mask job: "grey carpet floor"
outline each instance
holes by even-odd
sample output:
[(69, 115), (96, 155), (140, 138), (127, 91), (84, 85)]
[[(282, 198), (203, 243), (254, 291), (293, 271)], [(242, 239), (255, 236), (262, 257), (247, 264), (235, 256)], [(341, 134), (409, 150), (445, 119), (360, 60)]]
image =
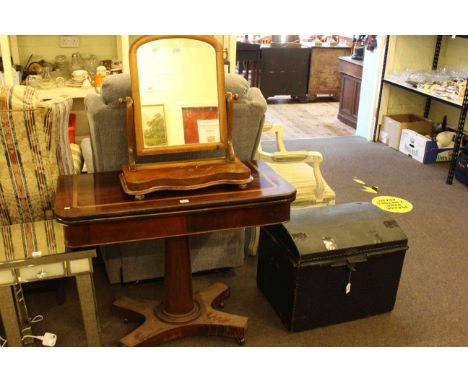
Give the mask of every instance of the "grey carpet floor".
[[(256, 285), (256, 257), (247, 257), (243, 267), (227, 271), (195, 275), (193, 281), (195, 291), (218, 280), (231, 286), (231, 296), (226, 302), (224, 311), (249, 316), (246, 346), (468, 346), (468, 236), (467, 232), (468, 188), (455, 180), (453, 185), (445, 185), (448, 164), (424, 165), (380, 143), (371, 143), (359, 137), (305, 139), (285, 142), (288, 149), (320, 150), (324, 157), (322, 168), (324, 176), (337, 195), (337, 202), (370, 201), (375, 194), (364, 193), (352, 178), (356, 176), (368, 183), (379, 187), (381, 195), (399, 196), (413, 203), (414, 209), (410, 213), (394, 215), (409, 238), (409, 246), (404, 265), (395, 307), (392, 312), (349, 322), (295, 333), (289, 333)], [(162, 294), (162, 279), (134, 284), (112, 286), (108, 283), (102, 263), (97, 260), (95, 270), (95, 284), (104, 346), (118, 346), (118, 340), (137, 326), (139, 322), (112, 307), (112, 300), (121, 295), (145, 298), (160, 298)], [(63, 305), (56, 305), (53, 291), (34, 288), (26, 293), (31, 315), (41, 314), (46, 318), (33, 326), (35, 332), (53, 331), (58, 335), (57, 346), (85, 346), (85, 341), (74, 283), (70, 279), (67, 284), (67, 299)], [(238, 346), (233, 340), (213, 337), (194, 337), (172, 341), (165, 346)], [(273, 142), (264, 142), (264, 148), (273, 150)]]

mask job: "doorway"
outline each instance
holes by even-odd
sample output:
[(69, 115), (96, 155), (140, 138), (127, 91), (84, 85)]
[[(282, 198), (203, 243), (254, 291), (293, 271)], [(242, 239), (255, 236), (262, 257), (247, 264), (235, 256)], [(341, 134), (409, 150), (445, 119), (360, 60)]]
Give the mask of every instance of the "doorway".
[[(355, 126), (347, 120), (339, 119), (342, 81), (340, 70), (341, 66), (339, 59), (343, 56), (351, 57), (353, 47), (353, 36), (342, 36), (334, 35), (324, 36), (312, 35), (308, 36), (292, 35), (276, 36), (258, 35), (237, 36), (237, 72), (249, 80), (251, 85), (259, 88), (269, 104), (264, 121), (268, 124), (281, 124), (284, 128), (283, 140), (323, 137), (350, 136), (355, 135)], [(274, 134), (266, 132), (262, 136), (262, 141), (274, 139)]]

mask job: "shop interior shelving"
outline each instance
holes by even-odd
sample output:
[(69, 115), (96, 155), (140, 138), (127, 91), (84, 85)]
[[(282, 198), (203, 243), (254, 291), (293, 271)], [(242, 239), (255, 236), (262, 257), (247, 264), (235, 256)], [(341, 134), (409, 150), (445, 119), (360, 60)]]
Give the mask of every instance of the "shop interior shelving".
[[(385, 84), (409, 91), (426, 97), (424, 117), (428, 118), (432, 100), (446, 104), (455, 108), (459, 109), (459, 115), (458, 126), (454, 131), (456, 132), (452, 159), (450, 163), (449, 170), (446, 181), (447, 184), (452, 184), (457, 160), (459, 154), (461, 142), (465, 134), (464, 129), (468, 107), (468, 86), (461, 102), (444, 97), (431, 94), (425, 92), (408, 84), (398, 82), (385, 78), (387, 63), (388, 51), (390, 43), (390, 36), (387, 36), (384, 54), (384, 60), (382, 70), (382, 79), (380, 84), (380, 88), (378, 100), (378, 105), (373, 140), (375, 142), (379, 135), (379, 115), (381, 107), (383, 86)], [(437, 36), (432, 65), (432, 69), (436, 70), (438, 66), (440, 52), (443, 39), (442, 35)], [(453, 38), (468, 38), (468, 36), (457, 36)]]
[(461, 101), (460, 102), (444, 97), (431, 94), (430, 94), (412, 86), (408, 84), (396, 82), (388, 79), (384, 79), (383, 82), (403, 89), (422, 95), (430, 98), (430, 99), (439, 101), (454, 107), (460, 108), (464, 107)]

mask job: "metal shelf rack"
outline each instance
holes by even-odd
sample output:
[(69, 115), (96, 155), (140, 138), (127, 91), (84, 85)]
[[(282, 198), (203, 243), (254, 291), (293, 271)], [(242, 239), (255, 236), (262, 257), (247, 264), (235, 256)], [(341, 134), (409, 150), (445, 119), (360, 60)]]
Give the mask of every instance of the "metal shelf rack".
[[(449, 99), (429, 94), (412, 87), (408, 85), (399, 83), (386, 79), (385, 76), (390, 38), (387, 36), (385, 45), (384, 58), (378, 101), (376, 119), (374, 129), (373, 140), (375, 143), (379, 134), (379, 119), (382, 97), (383, 85), (385, 84), (398, 87), (406, 90), (426, 97), (426, 101), (424, 113), (424, 117), (427, 118), (430, 110), (432, 100), (444, 103), (460, 110), (459, 120), (457, 129), (454, 131), (456, 132), (452, 159), (450, 163), (448, 174), (446, 181), (447, 184), (452, 184), (456, 165), (460, 149), (460, 147), (464, 134), (465, 136), (464, 129), (468, 107), (468, 86), (465, 91), (462, 103), (459, 103)], [(437, 37), (432, 66), (433, 70), (437, 69), (441, 46), (442, 44), (442, 35), (437, 36)], [(467, 38), (468, 36), (457, 35), (456, 38)]]

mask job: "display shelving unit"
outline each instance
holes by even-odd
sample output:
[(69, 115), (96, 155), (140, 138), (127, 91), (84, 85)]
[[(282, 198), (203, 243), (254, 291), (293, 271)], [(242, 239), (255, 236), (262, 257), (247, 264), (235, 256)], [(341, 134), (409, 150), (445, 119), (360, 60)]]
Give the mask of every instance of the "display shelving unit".
[[(448, 98), (427, 93), (411, 86), (385, 78), (387, 66), (388, 51), (390, 44), (390, 36), (387, 35), (384, 53), (384, 57), (377, 108), (377, 112), (374, 129), (373, 141), (376, 142), (379, 132), (379, 114), (380, 114), (384, 84), (406, 90), (426, 97), (424, 113), (424, 117), (428, 118), (432, 100), (446, 104), (459, 110), (458, 126), (454, 131), (456, 132), (452, 158), (450, 164), (448, 174), (446, 181), (447, 184), (452, 184), (457, 160), (459, 155), (460, 147), (463, 137), (465, 134), (464, 129), (468, 107), (468, 86), (465, 92), (462, 101), (458, 102)], [(436, 41), (432, 65), (432, 69), (436, 70), (438, 67), (440, 53), (443, 40), (443, 36), (439, 35)], [(468, 36), (454, 36), (457, 38), (468, 38)]]

